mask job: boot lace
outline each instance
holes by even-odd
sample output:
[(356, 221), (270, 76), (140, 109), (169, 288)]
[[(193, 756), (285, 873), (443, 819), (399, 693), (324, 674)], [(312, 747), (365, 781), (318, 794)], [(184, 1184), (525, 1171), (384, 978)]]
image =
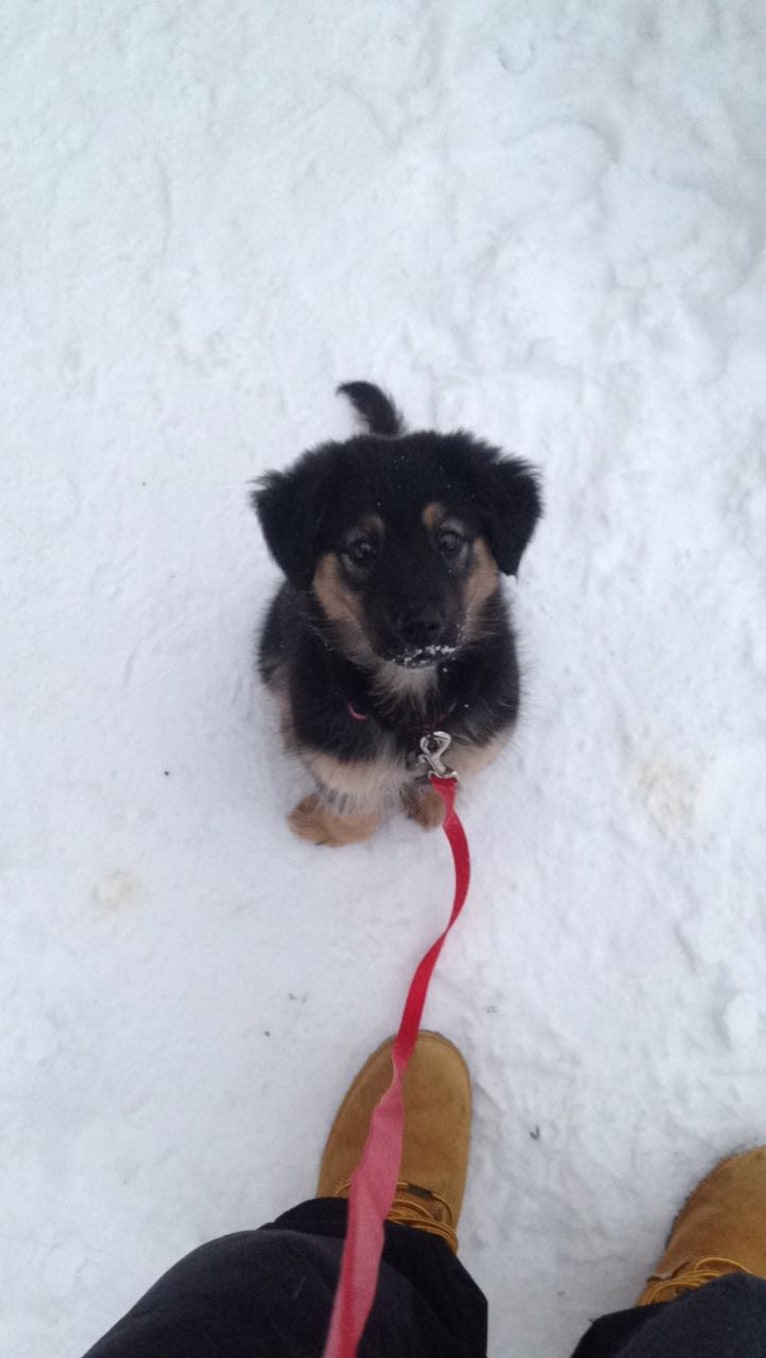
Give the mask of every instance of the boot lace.
[(751, 1270), (733, 1260), (720, 1256), (708, 1256), (700, 1259), (682, 1271), (669, 1277), (651, 1276), (641, 1298), (641, 1304), (645, 1305), (660, 1302), (674, 1300), (684, 1292), (696, 1289), (729, 1273), (751, 1274)]
[[(398, 1181), (393, 1202), (386, 1219), (391, 1222), (422, 1230), (443, 1239), (453, 1253), (457, 1254), (458, 1244), (455, 1213), (447, 1201), (436, 1192), (402, 1181)], [(347, 1179), (339, 1184), (333, 1196), (347, 1197), (351, 1180)]]

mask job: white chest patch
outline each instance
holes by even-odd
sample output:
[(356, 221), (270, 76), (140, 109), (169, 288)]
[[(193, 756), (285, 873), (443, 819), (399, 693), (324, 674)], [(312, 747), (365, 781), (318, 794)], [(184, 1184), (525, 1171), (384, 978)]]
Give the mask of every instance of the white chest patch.
[(376, 699), (382, 707), (408, 699), (412, 702), (423, 705), (432, 693), (436, 683), (437, 675), (437, 665), (408, 668), (386, 660), (376, 672), (372, 684)]

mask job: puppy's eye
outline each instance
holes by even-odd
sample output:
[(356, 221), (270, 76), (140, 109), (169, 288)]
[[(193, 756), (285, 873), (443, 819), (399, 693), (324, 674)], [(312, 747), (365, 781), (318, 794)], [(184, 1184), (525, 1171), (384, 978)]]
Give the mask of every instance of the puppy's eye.
[(449, 559), (454, 558), (459, 554), (464, 544), (464, 539), (457, 531), (450, 529), (444, 529), (439, 534), (437, 540), (437, 547), (442, 556)]
[(371, 567), (378, 555), (377, 545), (369, 539), (365, 538), (356, 538), (346, 545), (343, 554), (353, 565), (359, 568), (367, 568)]

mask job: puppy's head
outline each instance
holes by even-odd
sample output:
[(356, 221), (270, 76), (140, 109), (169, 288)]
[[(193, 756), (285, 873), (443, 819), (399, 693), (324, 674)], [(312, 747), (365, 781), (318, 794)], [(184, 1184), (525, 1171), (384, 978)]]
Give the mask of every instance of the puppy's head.
[(538, 481), (533, 469), (462, 432), (453, 434), (415, 433), (389, 439), (361, 436), (340, 444), (331, 442), (303, 455), (289, 471), (267, 475), (252, 497), (268, 547), (290, 583), (298, 590), (311, 591), (343, 651), (359, 663), (370, 665), (386, 660), (410, 669), (439, 663), (481, 636), (483, 608), (498, 589), (499, 573), (514, 575), (542, 510)]

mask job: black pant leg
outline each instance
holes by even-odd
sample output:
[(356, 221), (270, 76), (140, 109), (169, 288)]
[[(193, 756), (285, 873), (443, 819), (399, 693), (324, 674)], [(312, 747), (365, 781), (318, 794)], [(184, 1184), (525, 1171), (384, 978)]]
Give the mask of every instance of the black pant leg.
[[(85, 1358), (321, 1358), (339, 1271), (346, 1217), (346, 1202), (326, 1199), (307, 1203), (259, 1230), (228, 1236), (197, 1249), (174, 1267), (88, 1353)], [(360, 1358), (434, 1358), (486, 1358), (486, 1303), (484, 1297), (442, 1240), (410, 1228), (388, 1224), (377, 1296), (360, 1349)]]
[(740, 1274), (730, 1274), (674, 1301), (619, 1312), (596, 1321), (578, 1345), (572, 1358), (766, 1358), (766, 1280)]

